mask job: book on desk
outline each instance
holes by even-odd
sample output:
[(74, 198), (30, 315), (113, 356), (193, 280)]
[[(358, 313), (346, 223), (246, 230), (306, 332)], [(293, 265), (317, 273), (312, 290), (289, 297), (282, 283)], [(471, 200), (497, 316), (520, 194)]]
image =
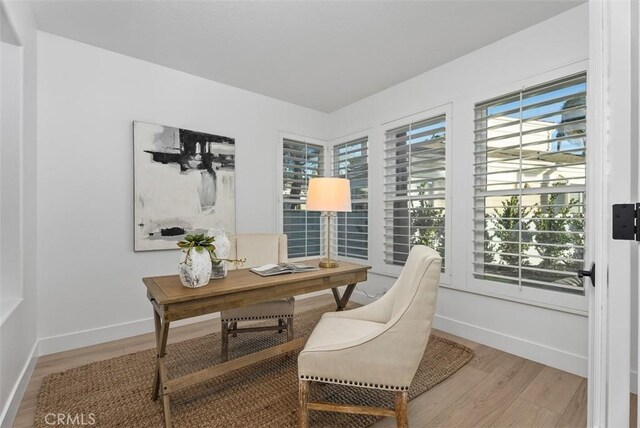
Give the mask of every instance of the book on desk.
[(315, 271), (319, 270), (319, 268), (315, 266), (309, 266), (304, 264), (296, 263), (282, 263), (278, 264), (268, 264), (252, 268), (249, 270), (254, 273), (264, 277), (291, 273), (295, 273)]

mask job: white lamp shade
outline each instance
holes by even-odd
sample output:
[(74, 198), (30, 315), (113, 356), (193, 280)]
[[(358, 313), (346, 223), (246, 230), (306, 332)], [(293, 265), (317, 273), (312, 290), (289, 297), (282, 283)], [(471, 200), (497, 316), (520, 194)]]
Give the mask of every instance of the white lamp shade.
[(342, 178), (311, 178), (309, 182), (306, 205), (306, 209), (310, 211), (347, 212), (351, 212), (351, 201), (350, 180)]

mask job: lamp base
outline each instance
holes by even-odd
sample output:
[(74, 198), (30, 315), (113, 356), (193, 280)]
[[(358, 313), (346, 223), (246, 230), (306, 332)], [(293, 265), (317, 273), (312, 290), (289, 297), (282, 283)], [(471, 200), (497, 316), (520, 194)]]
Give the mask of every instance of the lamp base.
[(324, 268), (334, 268), (339, 266), (337, 261), (332, 260), (321, 260), (319, 263), (319, 267)]

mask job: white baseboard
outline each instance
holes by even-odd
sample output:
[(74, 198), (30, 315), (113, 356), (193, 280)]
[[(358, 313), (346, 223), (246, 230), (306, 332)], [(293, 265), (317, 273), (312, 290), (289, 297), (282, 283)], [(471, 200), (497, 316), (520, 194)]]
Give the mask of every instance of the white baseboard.
[[(94, 345), (116, 340), (139, 335), (154, 332), (154, 326), (152, 317), (144, 319), (95, 328), (73, 332), (65, 334), (41, 338), (39, 340), (39, 348), (41, 356), (65, 351)], [(171, 324), (171, 328), (203, 321), (210, 319), (219, 318), (219, 313), (214, 313), (175, 322)]]
[(588, 369), (588, 358), (548, 346), (473, 325), (449, 318), (436, 315), (434, 322), (434, 328), (480, 343), (487, 346), (559, 369), (583, 377), (587, 377)]
[(0, 428), (9, 428), (11, 427), (19, 409), (20, 405), (36, 364), (39, 353), (39, 345), (38, 340), (36, 340), (30, 352), (27, 360), (15, 384), (10, 393), (0, 416)]
[(44, 337), (39, 339), (41, 356), (98, 344), (127, 337), (148, 333), (153, 331), (153, 320), (150, 318), (145, 319), (78, 331), (54, 336)]
[(362, 305), (365, 305), (373, 302), (376, 299), (367, 296), (363, 294), (363, 293), (356, 289), (353, 293), (350, 300), (351, 300)]
[[(133, 321), (95, 328), (42, 338), (39, 339), (39, 355), (46, 355), (103, 343), (129, 337), (154, 332), (154, 326), (152, 317), (139, 320)], [(214, 313), (175, 322), (171, 324), (171, 328), (212, 319), (219, 318), (219, 313)], [(304, 299), (328, 293), (324, 291), (315, 292), (295, 297), (298, 299)]]
[(306, 294), (295, 296), (296, 301), (297, 300), (303, 300), (314, 297), (322, 295), (331, 294), (330, 290), (321, 290), (319, 291), (311, 292)]
[[(588, 370), (588, 361), (585, 357), (537, 343), (453, 319), (436, 315), (434, 322), (434, 328), (504, 351), (540, 363), (581, 376), (586, 378)], [(352, 300), (362, 304), (368, 304), (373, 300), (357, 291), (353, 294)]]

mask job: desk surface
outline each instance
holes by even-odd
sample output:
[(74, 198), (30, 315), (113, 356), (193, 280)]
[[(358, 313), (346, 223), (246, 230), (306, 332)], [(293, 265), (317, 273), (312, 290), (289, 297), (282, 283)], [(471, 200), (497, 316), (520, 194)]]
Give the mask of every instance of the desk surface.
[[(223, 279), (212, 280), (205, 286), (193, 289), (182, 286), (178, 275), (172, 275), (142, 278), (151, 297), (160, 305), (175, 303), (226, 295), (235, 293), (263, 288), (268, 288), (286, 284), (351, 273), (370, 269), (369, 266), (341, 261), (339, 266), (335, 268), (321, 268), (316, 271), (278, 275), (267, 277), (263, 277), (249, 271), (249, 269), (229, 270), (227, 278)], [(316, 267), (319, 260), (308, 260), (301, 263)]]

